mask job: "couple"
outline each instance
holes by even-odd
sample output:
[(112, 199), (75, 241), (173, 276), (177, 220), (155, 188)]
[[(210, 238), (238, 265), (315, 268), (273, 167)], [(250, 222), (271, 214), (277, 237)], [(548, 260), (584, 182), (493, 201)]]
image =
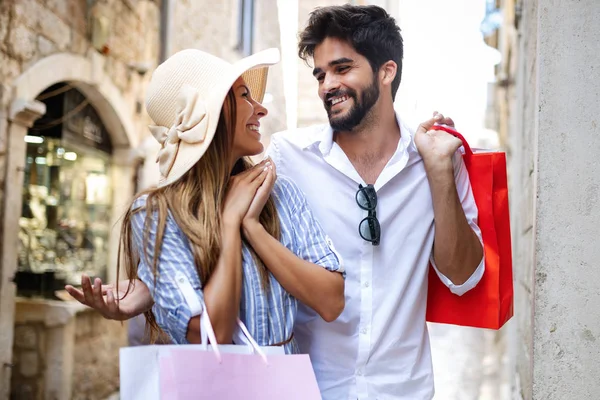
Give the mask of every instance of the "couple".
[(81, 289), (67, 288), (77, 299), (101, 311), (107, 318), (126, 319), (144, 312), (152, 332), (166, 331), (175, 343), (199, 343), (199, 316), (204, 310), (188, 306), (183, 293), (192, 291), (205, 305), (221, 343), (231, 343), (238, 314), (260, 345), (284, 345), (287, 352), (308, 352), (324, 399), (432, 399), (433, 375), (425, 316), (428, 266), (431, 261), (441, 279), (458, 296), (473, 288), (483, 276), (484, 262), (477, 213), (466, 169), (458, 152), (461, 142), (447, 133), (431, 129), (434, 124), (454, 124), (438, 113), (412, 133), (394, 112), (393, 103), (401, 79), (402, 39), (395, 21), (380, 7), (343, 5), (315, 9), (300, 37), (299, 56), (313, 61), (319, 95), (329, 116), (329, 125), (273, 134), (267, 159), (253, 167), (245, 157), (261, 153), (259, 126), (267, 111), (259, 102), (264, 92), (265, 67), (278, 61), (269, 49), (231, 65), (198, 50), (186, 50), (171, 57), (155, 70), (147, 94), (147, 111), (157, 125), (150, 130), (162, 145), (158, 158), (161, 176), (158, 187), (137, 196), (125, 217), (121, 237), (124, 262), (131, 284), (123, 283), (129, 294), (117, 303), (112, 289), (84, 278)]

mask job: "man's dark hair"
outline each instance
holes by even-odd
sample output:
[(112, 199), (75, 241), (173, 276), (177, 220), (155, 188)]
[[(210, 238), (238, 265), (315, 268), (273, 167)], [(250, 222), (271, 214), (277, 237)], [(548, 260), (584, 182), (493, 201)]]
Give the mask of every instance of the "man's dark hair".
[(314, 56), (315, 47), (322, 43), (328, 37), (336, 38), (347, 42), (360, 54), (368, 60), (374, 72), (378, 71), (383, 64), (390, 60), (394, 61), (398, 67), (396, 76), (392, 84), (392, 96), (394, 100), (401, 80), (403, 49), (403, 43), (399, 28), (394, 19), (382, 8), (374, 5), (364, 6), (358, 6), (348, 4), (339, 6), (320, 7), (311, 12), (306, 28), (299, 34), (298, 56), (306, 62)]

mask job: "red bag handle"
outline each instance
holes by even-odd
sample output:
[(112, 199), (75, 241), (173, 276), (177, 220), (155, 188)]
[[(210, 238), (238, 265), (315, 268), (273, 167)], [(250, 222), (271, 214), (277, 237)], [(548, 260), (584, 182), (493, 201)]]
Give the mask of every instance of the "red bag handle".
[(452, 128), (449, 127), (445, 125), (435, 125), (430, 129), (437, 130), (442, 130), (456, 137), (462, 141), (465, 152), (466, 157), (470, 158), (473, 154), (472, 150), (469, 145), (465, 138), (458, 132)]

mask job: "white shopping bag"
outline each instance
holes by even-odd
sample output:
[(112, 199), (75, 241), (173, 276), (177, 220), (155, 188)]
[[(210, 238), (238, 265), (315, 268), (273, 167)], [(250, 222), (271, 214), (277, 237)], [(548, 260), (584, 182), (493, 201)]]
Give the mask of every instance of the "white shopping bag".
[[(212, 343), (217, 343), (205, 310), (201, 318), (201, 328), (202, 344), (196, 345), (152, 345), (120, 348), (120, 400), (172, 400), (160, 398), (160, 357), (168, 356), (171, 350), (175, 349), (179, 350), (184, 349), (199, 351), (214, 351), (218, 348), (217, 353), (238, 354), (261, 354), (265, 356), (276, 355), (285, 355), (284, 348), (280, 346), (258, 346), (250, 336), (243, 323), (238, 319), (238, 328), (234, 336), (234, 340), (243, 345), (223, 345), (213, 346)], [(213, 336), (211, 347), (207, 346), (206, 336)]]
[(122, 348), (120, 352), (120, 366), (121, 400), (192, 400), (203, 399), (238, 400), (242, 398), (252, 400), (317, 400), (321, 399), (315, 375), (308, 354), (286, 355), (283, 347), (259, 346), (239, 319), (233, 340), (238, 345), (218, 345), (206, 308), (194, 291), (183, 273), (178, 273), (175, 277), (175, 281), (183, 294), (193, 315), (200, 315), (201, 345), (157, 345)]

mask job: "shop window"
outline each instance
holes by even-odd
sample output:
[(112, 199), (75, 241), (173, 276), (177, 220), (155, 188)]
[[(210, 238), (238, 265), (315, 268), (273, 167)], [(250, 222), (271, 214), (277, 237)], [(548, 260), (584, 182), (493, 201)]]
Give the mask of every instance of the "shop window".
[(79, 285), (82, 273), (106, 279), (106, 270), (108, 262), (110, 225), (112, 204), (111, 165), (112, 145), (108, 134), (100, 118), (83, 94), (66, 84), (51, 86), (37, 98), (46, 104), (47, 112), (29, 131), (26, 137), (27, 146), (23, 190), (23, 208), (20, 224), (18, 257), (17, 290), (22, 295), (39, 295), (52, 298), (55, 290), (62, 289), (65, 283)]

